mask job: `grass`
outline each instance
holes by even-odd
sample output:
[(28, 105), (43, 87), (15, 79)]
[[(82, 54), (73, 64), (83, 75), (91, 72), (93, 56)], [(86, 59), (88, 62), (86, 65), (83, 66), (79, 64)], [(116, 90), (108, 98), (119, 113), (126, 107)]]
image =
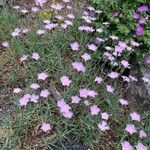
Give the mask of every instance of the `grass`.
[[(2, 62), (7, 61), (9, 66), (2, 65), (1, 70), (1, 74), (3, 81), (1, 87), (0, 86), (2, 93), (0, 103), (7, 109), (2, 112), (1, 119), (0, 148), (3, 149), (24, 149), (26, 150), (31, 149), (36, 150), (47, 149), (51, 150), (60, 149), (66, 149), (66, 143), (72, 139), (78, 139), (87, 148), (96, 149), (96, 144), (100, 149), (103, 145), (102, 140), (110, 149), (120, 150), (120, 139), (127, 139), (127, 134), (121, 129), (125, 128), (126, 121), (130, 122), (129, 118), (125, 115), (130, 110), (126, 109), (125, 111), (119, 106), (118, 101), (119, 92), (113, 95), (106, 93), (105, 87), (106, 83), (100, 85), (96, 85), (93, 81), (97, 75), (102, 75), (95, 65), (94, 60), (86, 63), (87, 70), (85, 74), (79, 74), (74, 71), (71, 66), (71, 63), (79, 60), (80, 56), (86, 51), (86, 45), (95, 39), (95, 37), (78, 31), (78, 26), (82, 24), (81, 20), (76, 20), (75, 26), (65, 31), (57, 31), (49, 32), (41, 37), (36, 35), (36, 30), (40, 27), (42, 20), (38, 19), (37, 24), (32, 27), (30, 33), (20, 38), (12, 38), (10, 35), (14, 28), (19, 27), (25, 27), (21, 20), (19, 20), (19, 15), (7, 9), (2, 9), (0, 16), (0, 40), (3, 41), (6, 39), (10, 41), (10, 48), (3, 52), (6, 57), (2, 58)], [(29, 85), (34, 82), (37, 82), (37, 74), (43, 71), (47, 72), (50, 76), (47, 82), (41, 83), (39, 84), (44, 88), (50, 88), (50, 82), (53, 81), (56, 89), (59, 91), (61, 96), (69, 103), (71, 102), (70, 97), (77, 94), (80, 88), (85, 87), (96, 90), (100, 95), (94, 99), (90, 99), (90, 103), (97, 104), (102, 110), (111, 114), (112, 130), (107, 133), (103, 133), (97, 128), (97, 124), (101, 121), (101, 116), (93, 117), (91, 116), (87, 107), (82, 103), (78, 105), (73, 105), (72, 109), (74, 113), (74, 117), (69, 120), (64, 118), (60, 115), (56, 106), (56, 98), (52, 95), (45, 99), (41, 99), (37, 104), (29, 104), (25, 107), (20, 107), (18, 101), (20, 96), (13, 95), (12, 92), (13, 88), (17, 86), (21, 87), (26, 92), (35, 92), (29, 89)], [(38, 61), (29, 61), (23, 64), (18, 61), (19, 57), (23, 54), (27, 54), (31, 56), (33, 52), (37, 52), (42, 58)], [(67, 75), (74, 81), (69, 88), (63, 88), (60, 83), (60, 77), (63, 75)], [(54, 125), (53, 130), (49, 133), (43, 134), (39, 129), (42, 122), (49, 122)], [(81, 46), (80, 52), (76, 53), (71, 52), (68, 45), (73, 41), (78, 41)], [(145, 130), (150, 131), (148, 125), (145, 125)], [(7, 70), (8, 74), (6, 77), (5, 70)], [(9, 60), (6, 60), (7, 56)], [(113, 83), (117, 85), (117, 82)], [(147, 144), (150, 141), (146, 141)]]

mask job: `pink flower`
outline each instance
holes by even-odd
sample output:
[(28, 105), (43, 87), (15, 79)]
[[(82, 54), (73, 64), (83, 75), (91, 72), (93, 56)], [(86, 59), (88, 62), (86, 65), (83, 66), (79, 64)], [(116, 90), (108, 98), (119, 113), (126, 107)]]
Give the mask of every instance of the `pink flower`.
[(119, 73), (115, 72), (112, 71), (112, 72), (108, 74), (109, 77), (113, 79), (118, 78), (119, 77)]
[(137, 131), (134, 125), (132, 124), (127, 124), (125, 130), (131, 134), (132, 136), (133, 133), (137, 133)]
[(82, 55), (81, 56), (84, 60), (85, 62), (91, 59), (91, 55), (87, 54), (89, 53), (85, 53)]
[(29, 86), (31, 87), (29, 88), (36, 89), (40, 88), (39, 84), (35, 83), (33, 83)]
[(76, 42), (74, 42), (70, 44), (71, 49), (74, 51), (79, 51), (79, 44)]
[(63, 16), (59, 15), (55, 16), (55, 18), (59, 20), (63, 20), (65, 18)]
[(24, 14), (28, 13), (28, 10), (24, 9), (23, 9), (19, 12), (22, 12)]
[(31, 95), (30, 94), (26, 94), (21, 98), (19, 100), (20, 106), (26, 106), (28, 103), (31, 97)]
[(125, 67), (126, 68), (131, 68), (129, 62), (125, 60), (122, 60), (121, 63), (121, 65)]
[(30, 31), (28, 30), (30, 29), (26, 28), (22, 30), (22, 34), (23, 32), (24, 34)]
[(88, 100), (84, 100), (84, 104), (87, 106), (90, 106), (91, 104)]
[(132, 46), (134, 46), (139, 47), (140, 45), (140, 44), (132, 40), (131, 42)]
[(130, 82), (130, 78), (126, 76), (121, 76), (123, 79), (123, 81)]
[(106, 85), (107, 90), (106, 88), (107, 92), (112, 93), (114, 92), (114, 88), (110, 85)]
[(43, 6), (43, 4), (44, 4), (48, 1), (46, 0), (35, 0), (36, 5), (39, 6)]
[(88, 49), (95, 52), (97, 50), (97, 46), (93, 44), (89, 44), (88, 47)]
[(134, 112), (130, 114), (130, 116), (132, 119), (132, 120), (140, 122), (141, 118), (141, 116), (136, 112)]
[(150, 83), (150, 79), (146, 77), (142, 77), (142, 80), (146, 83)]
[(71, 1), (69, 0), (63, 0), (63, 2), (67, 3)]
[(53, 8), (55, 10), (60, 10), (64, 7), (60, 4), (58, 3), (54, 4), (51, 4), (51, 8)]
[(71, 103), (73, 103), (78, 104), (81, 100), (82, 99), (77, 96), (73, 96), (71, 97), (72, 101)]
[(103, 29), (99, 28), (95, 30), (99, 33), (102, 33), (103, 31)]
[(69, 20), (66, 20), (63, 22), (69, 26), (72, 26), (73, 24), (73, 22)]
[(69, 26), (68, 25), (64, 23), (60, 25), (62, 26), (61, 27), (64, 29), (65, 29)]
[(45, 30), (39, 29), (39, 31), (38, 29), (36, 33), (39, 35), (41, 35), (45, 34)]
[(107, 123), (106, 121), (102, 121), (102, 122), (98, 124), (98, 128), (102, 131), (105, 131), (110, 129), (110, 128)]
[(14, 31), (10, 34), (14, 37), (19, 36), (19, 33), (22, 31), (18, 28), (14, 29)]
[(16, 6), (18, 5), (12, 7), (17, 10), (21, 7), (20, 6)]
[(73, 82), (66, 76), (62, 76), (60, 79), (61, 82), (63, 86), (68, 86)]
[(101, 111), (100, 108), (99, 109), (97, 105), (92, 105), (94, 106), (90, 106), (90, 111), (91, 115), (99, 115), (97, 114)]
[(68, 14), (67, 17), (71, 19), (75, 19), (75, 16), (72, 14)]
[(71, 107), (67, 104), (66, 104), (61, 107), (60, 108), (60, 112), (62, 113), (66, 113), (70, 111)]
[(83, 72), (83, 74), (86, 70), (85, 66), (80, 62), (76, 62), (72, 63), (73, 68), (77, 70), (79, 72)]
[(20, 57), (20, 61), (23, 62), (27, 60), (28, 56), (29, 55), (23, 55)]
[(121, 144), (122, 146), (122, 150), (133, 150), (133, 146), (127, 141), (123, 141)]
[(9, 42), (6, 41), (2, 43), (2, 46), (6, 48), (9, 48)]
[(96, 91), (92, 90), (88, 90), (88, 96), (91, 97), (95, 98), (98, 94)]
[(52, 129), (52, 125), (48, 123), (43, 123), (41, 127), (41, 129), (45, 132), (46, 132)]
[(62, 100), (57, 101), (57, 107), (62, 108), (65, 104), (66, 106), (66, 101), (65, 103), (64, 99), (60, 99)]
[(94, 32), (95, 30), (94, 31), (93, 27), (87, 26), (83, 25), (85, 26), (80, 26), (78, 29), (82, 31), (90, 32)]
[(108, 120), (109, 118), (109, 114), (107, 112), (103, 112), (102, 114), (101, 112), (102, 119)]
[(40, 58), (39, 54), (35, 52), (32, 54), (32, 58), (35, 60), (39, 60)]
[(73, 112), (70, 111), (62, 113), (62, 115), (66, 118), (67, 118), (71, 119), (73, 116)]
[(80, 90), (79, 92), (80, 94), (79, 93), (80, 97), (87, 98), (88, 96), (88, 90), (85, 88), (81, 89)]
[(39, 96), (37, 95), (32, 94), (30, 100), (32, 102), (37, 103), (39, 99)]
[(21, 92), (22, 90), (19, 88), (14, 88), (13, 91), (13, 93), (17, 93), (17, 94)]
[(119, 99), (118, 101), (119, 101), (121, 105), (127, 106), (128, 105), (128, 101), (123, 99)]
[(38, 12), (39, 10), (40, 9), (36, 7), (32, 7), (31, 10), (33, 12)]
[(142, 144), (143, 143), (139, 143), (135, 146), (136, 148), (136, 150), (148, 150), (148, 147)]
[(129, 78), (132, 80), (130, 81), (138, 81), (136, 78), (130, 75), (129, 74)]
[(95, 83), (96, 81), (99, 85), (103, 80), (102, 78), (97, 76), (94, 81)]
[(140, 133), (139, 137), (141, 138), (143, 138), (147, 137), (147, 135), (144, 130), (140, 130), (140, 131), (139, 135)]
[(50, 92), (46, 89), (45, 89), (41, 91), (40, 96), (45, 98), (48, 97), (49, 93)]
[(48, 75), (44, 72), (40, 73), (38, 75), (38, 80), (46, 80), (47, 77), (48, 79)]

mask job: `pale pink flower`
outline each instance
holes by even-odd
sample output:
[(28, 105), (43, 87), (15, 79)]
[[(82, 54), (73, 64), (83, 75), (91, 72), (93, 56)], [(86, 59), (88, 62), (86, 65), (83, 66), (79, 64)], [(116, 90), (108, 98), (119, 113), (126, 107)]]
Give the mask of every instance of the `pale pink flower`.
[(14, 31), (10, 34), (14, 37), (20, 36), (19, 35), (20, 31)]
[(35, 83), (33, 83), (29, 86), (31, 87), (29, 88), (36, 89), (40, 88), (39, 84)]
[(107, 123), (106, 121), (102, 121), (102, 122), (98, 124), (98, 128), (102, 131), (105, 131), (110, 129), (110, 128)]
[(20, 106), (26, 106), (28, 103), (31, 97), (31, 95), (30, 94), (26, 94), (21, 98), (19, 100)]
[(88, 96), (88, 90), (85, 88), (81, 89), (80, 88), (79, 93), (80, 97), (87, 98)]
[(115, 72), (112, 71), (112, 72), (108, 74), (109, 77), (113, 79), (118, 78), (119, 77), (119, 73)]
[(46, 0), (35, 0), (36, 5), (38, 6), (42, 6), (48, 1)]
[(82, 31), (90, 32), (94, 32), (95, 30), (94, 31), (93, 27), (87, 26), (83, 25), (85, 26), (80, 26), (78, 29)]
[(15, 88), (12, 90), (14, 91), (12, 92), (17, 94), (21, 92), (22, 90), (19, 88)]
[(118, 40), (119, 39), (118, 36), (111, 35), (113, 36), (108, 36), (113, 40)]
[(121, 63), (121, 65), (125, 67), (126, 68), (131, 68), (129, 62), (125, 60), (122, 60)]
[(89, 53), (85, 53), (82, 55), (81, 56), (84, 60), (85, 62), (91, 59), (91, 55), (87, 54)]
[(64, 29), (65, 29), (69, 26), (68, 25), (64, 23), (60, 25), (62, 26), (61, 27)]
[(103, 29), (99, 28), (95, 30), (99, 33), (102, 33), (103, 31)]
[(60, 107), (60, 112), (62, 113), (66, 113), (70, 111), (71, 107), (67, 104), (64, 105)]
[(77, 96), (72, 96), (71, 99), (72, 99), (71, 103), (78, 104), (81, 100), (82, 99)]
[(121, 105), (126, 106), (128, 105), (128, 101), (123, 99), (119, 99), (118, 101), (119, 101)]
[(63, 75), (60, 79), (61, 82), (63, 86), (68, 86), (73, 82), (68, 78), (70, 77), (64, 76)]
[(52, 125), (48, 123), (43, 123), (40, 129), (41, 129), (45, 132), (46, 132), (52, 129)]
[(90, 106), (90, 111), (91, 115), (99, 115), (97, 114), (101, 111), (100, 108), (99, 109), (97, 105), (92, 105), (94, 106)]
[(24, 14), (28, 13), (28, 10), (24, 9), (23, 8), (20, 12)]
[(139, 135), (140, 138), (144, 138), (148, 136), (147, 135), (145, 131), (144, 130), (140, 130)]
[(16, 6), (18, 5), (12, 7), (17, 10), (21, 7), (20, 6)]
[(55, 10), (60, 10), (64, 7), (60, 4), (58, 3), (54, 4), (51, 4), (51, 8), (53, 8)]
[(79, 51), (79, 47), (80, 47), (78, 43), (79, 42), (74, 42), (70, 44), (71, 49), (74, 51)]
[(134, 150), (132, 145), (127, 141), (123, 141), (121, 144), (122, 148), (122, 150)]
[(130, 82), (130, 78), (126, 76), (121, 76), (123, 79), (123, 81)]
[(48, 97), (49, 93), (50, 92), (46, 89), (45, 89), (41, 91), (40, 96), (45, 98)]
[(94, 7), (90, 6), (86, 8), (91, 11), (95, 11)]
[(108, 120), (109, 118), (109, 114), (106, 112), (105, 112), (101, 113), (102, 120), (103, 119)]
[(57, 101), (57, 107), (62, 108), (65, 104), (66, 106), (66, 101), (65, 103), (64, 99), (60, 99), (62, 100)]
[(106, 46), (105, 48), (106, 50), (110, 50), (113, 49), (109, 46)]
[(52, 22), (49, 20), (44, 20), (42, 21), (46, 24), (50, 24)]
[(97, 50), (97, 46), (93, 44), (89, 44), (88, 47), (88, 49), (95, 52)]
[(150, 83), (150, 79), (146, 77), (142, 77), (142, 80), (146, 83)]
[(63, 2), (67, 3), (71, 1), (72, 0), (63, 0)]
[(32, 7), (31, 10), (33, 12), (38, 12), (39, 10), (40, 9), (36, 7)]
[(20, 57), (20, 61), (23, 62), (27, 60), (28, 56), (29, 55), (23, 55)]
[(45, 30), (39, 29), (36, 33), (39, 35), (41, 35), (45, 34)]
[(40, 58), (39, 54), (35, 52), (32, 54), (32, 58), (35, 60), (39, 60)]
[(76, 62), (72, 63), (73, 68), (77, 70), (79, 72), (83, 72), (83, 74), (86, 70), (85, 66), (80, 62)]
[(30, 29), (26, 28), (22, 30), (22, 33), (26, 34), (26, 33), (30, 31), (28, 30)]
[(6, 41), (2, 43), (2, 46), (6, 48), (9, 48), (9, 42)]
[(139, 143), (135, 146), (136, 148), (136, 150), (148, 150), (148, 147), (142, 144), (143, 143)]
[(137, 133), (137, 131), (134, 125), (132, 124), (127, 124), (125, 130), (131, 134), (132, 136), (133, 133)]
[(110, 85), (106, 85), (106, 88), (107, 92), (112, 93), (114, 92), (114, 88)]
[(46, 80), (47, 77), (48, 79), (48, 74), (47, 74), (44, 72), (40, 73), (38, 75), (38, 80)]
[(96, 91), (92, 90), (88, 90), (88, 96), (91, 97), (95, 98), (98, 94)]
[(75, 19), (75, 16), (72, 14), (68, 14), (67, 17), (71, 19)]
[(69, 20), (66, 20), (63, 22), (69, 26), (72, 26), (73, 24), (73, 22)]
[(131, 42), (132, 46), (140, 47), (139, 46), (141, 45), (139, 43), (132, 40)]
[(65, 118), (69, 118), (69, 119), (73, 117), (73, 112), (69, 111), (67, 112), (63, 112), (62, 114)]
[(139, 81), (133, 76), (129, 75), (129, 77), (131, 80), (132, 81)]
[(57, 27), (59, 25), (54, 23), (48, 23), (50, 24), (46, 24), (44, 28), (50, 30), (51, 30)]
[(88, 100), (84, 100), (84, 102), (83, 102), (86, 106), (90, 106), (91, 104)]
[(130, 116), (132, 119), (132, 120), (140, 122), (141, 118), (141, 116), (136, 112), (134, 112), (130, 114)]
[(39, 95), (32, 94), (30, 100), (32, 102), (37, 103), (39, 99)]
[(102, 78), (97, 76), (94, 81), (95, 82), (99, 84), (104, 80)]
[(65, 18), (63, 16), (59, 15), (55, 16), (55, 18), (59, 20), (63, 20)]

